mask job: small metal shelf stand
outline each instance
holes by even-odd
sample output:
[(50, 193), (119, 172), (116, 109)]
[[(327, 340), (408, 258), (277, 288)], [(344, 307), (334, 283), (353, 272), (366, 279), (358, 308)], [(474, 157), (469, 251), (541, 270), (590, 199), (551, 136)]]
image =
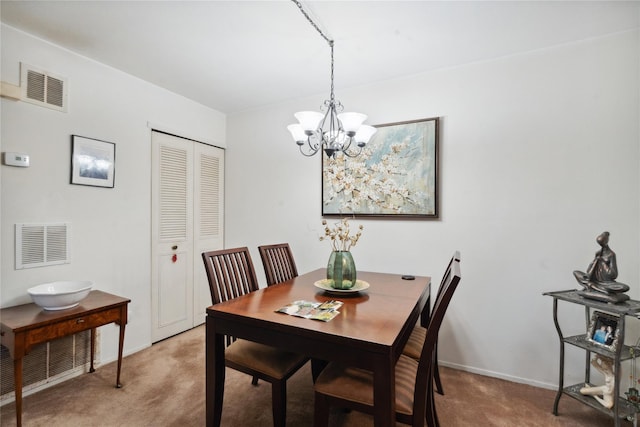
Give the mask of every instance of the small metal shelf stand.
[[(564, 291), (548, 292), (542, 295), (553, 297), (553, 318), (560, 342), (560, 362), (558, 391), (555, 398), (553, 409), (553, 414), (558, 416), (558, 407), (561, 396), (565, 394), (599, 411), (607, 414), (614, 418), (614, 427), (620, 427), (621, 418), (633, 422), (633, 426), (637, 427), (637, 415), (640, 409), (626, 399), (620, 396), (620, 369), (621, 361), (629, 360), (638, 355), (638, 349), (633, 352), (631, 346), (624, 345), (625, 329), (625, 316), (640, 318), (640, 301), (631, 300), (618, 304), (611, 304), (585, 298), (578, 294), (577, 290), (568, 290)], [(618, 324), (620, 345), (618, 345), (615, 352), (597, 345), (587, 340), (587, 334), (564, 337), (559, 324), (557, 314), (558, 300), (585, 306), (585, 323), (588, 327), (591, 321), (591, 310), (595, 309), (619, 316)], [(614, 372), (615, 376), (614, 393), (617, 398), (612, 409), (605, 408), (590, 396), (581, 395), (580, 390), (586, 384), (592, 385), (590, 379), (591, 373), (590, 369), (591, 353), (599, 354), (614, 360)], [(586, 350), (585, 369), (585, 382), (564, 387), (564, 369), (565, 343), (581, 348)]]

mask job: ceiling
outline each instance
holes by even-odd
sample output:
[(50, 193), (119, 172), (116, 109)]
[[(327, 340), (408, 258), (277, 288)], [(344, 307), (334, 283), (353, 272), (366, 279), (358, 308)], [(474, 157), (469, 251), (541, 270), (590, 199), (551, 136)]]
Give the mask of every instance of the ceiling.
[[(291, 99), (320, 94), (328, 98), (330, 78), (330, 47), (291, 1), (13, 1), (1, 0), (0, 15), (3, 23), (95, 60), (126, 72), (227, 114), (257, 108)], [(488, 60), (638, 28), (640, 20), (640, 2), (636, 1), (393, 1), (303, 1), (303, 6), (324, 33), (335, 40), (335, 86), (337, 99), (341, 88), (357, 86), (444, 68)]]

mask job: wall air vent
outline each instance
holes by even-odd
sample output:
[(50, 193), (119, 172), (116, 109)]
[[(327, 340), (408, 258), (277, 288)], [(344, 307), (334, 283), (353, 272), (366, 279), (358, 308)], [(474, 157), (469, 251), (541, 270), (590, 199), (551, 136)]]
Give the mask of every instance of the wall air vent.
[(69, 239), (71, 227), (69, 223), (60, 223), (58, 224), (16, 224), (15, 233), (15, 257), (16, 269), (23, 269), (70, 263), (69, 250)]
[[(67, 379), (77, 376), (89, 371), (91, 356), (91, 331), (87, 330), (73, 335), (67, 336), (33, 346), (23, 360), (23, 396), (29, 395)], [(0, 404), (4, 405), (15, 401), (14, 363), (7, 348), (3, 346), (0, 349), (0, 388)], [(96, 352), (94, 356), (96, 361), (100, 360), (99, 354), (100, 344), (100, 328), (96, 328)]]
[(31, 103), (63, 112), (67, 112), (67, 79), (47, 72), (27, 64), (21, 62), (21, 80), (22, 100)]

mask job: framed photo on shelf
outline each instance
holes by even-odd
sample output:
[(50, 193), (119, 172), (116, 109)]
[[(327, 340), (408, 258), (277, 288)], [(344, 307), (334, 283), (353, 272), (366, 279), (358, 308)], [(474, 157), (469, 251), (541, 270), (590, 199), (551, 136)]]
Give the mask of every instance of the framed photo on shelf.
[(380, 217), (431, 219), (438, 218), (438, 141), (439, 117), (404, 122), (376, 125), (377, 131), (359, 155), (355, 157), (337, 155), (331, 158), (322, 153), (322, 216)]
[(597, 311), (593, 311), (591, 320), (587, 336), (588, 341), (602, 347), (606, 348), (611, 351), (616, 351), (618, 344), (620, 332), (618, 326), (619, 317), (611, 314)]
[(76, 135), (72, 135), (71, 177), (71, 184), (113, 188), (114, 184), (115, 162), (115, 144), (99, 140)]

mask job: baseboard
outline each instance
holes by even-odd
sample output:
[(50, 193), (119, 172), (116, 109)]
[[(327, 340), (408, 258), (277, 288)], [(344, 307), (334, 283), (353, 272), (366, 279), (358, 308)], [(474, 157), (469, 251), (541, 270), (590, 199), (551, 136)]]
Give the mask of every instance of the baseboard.
[[(147, 345), (143, 345), (123, 352), (123, 363), (125, 363), (124, 359), (128, 356), (151, 347), (152, 343)], [(117, 362), (117, 355), (114, 356), (114, 357), (106, 359), (101, 360), (100, 364), (103, 365), (113, 362)]]
[(439, 360), (438, 363), (441, 366), (485, 376), (501, 379), (512, 382), (534, 386), (535, 387), (553, 390), (558, 390), (558, 384), (551, 384), (520, 377), (512, 376), (497, 372), (451, 363)]

